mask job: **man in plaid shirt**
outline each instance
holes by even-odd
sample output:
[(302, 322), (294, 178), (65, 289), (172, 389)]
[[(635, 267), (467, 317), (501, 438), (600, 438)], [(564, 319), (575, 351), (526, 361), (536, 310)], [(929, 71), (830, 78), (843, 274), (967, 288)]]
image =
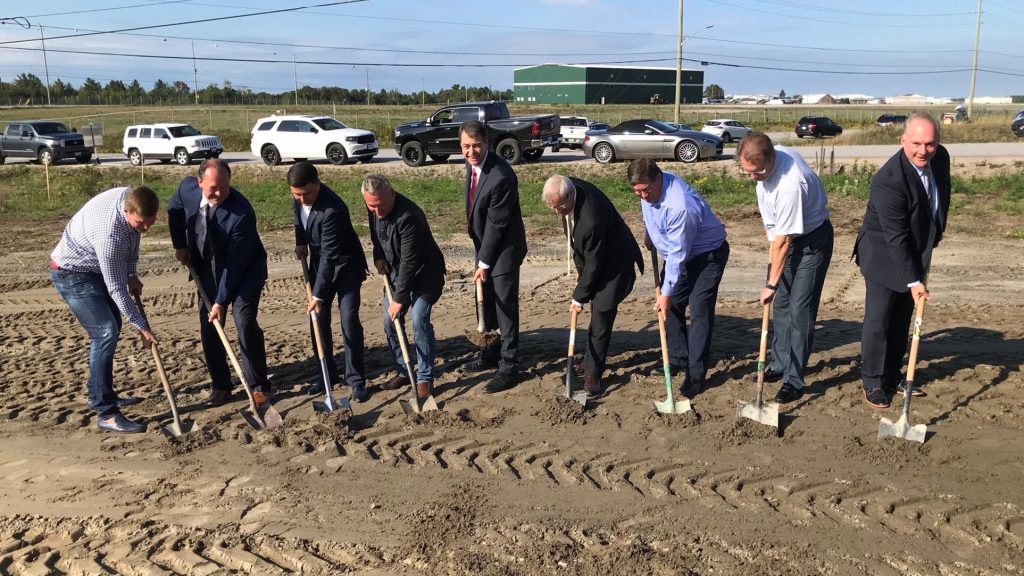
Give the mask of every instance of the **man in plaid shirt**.
[(139, 402), (137, 398), (119, 398), (113, 387), (113, 362), (123, 314), (137, 330), (146, 346), (158, 342), (131, 296), (141, 295), (142, 285), (136, 272), (141, 235), (155, 222), (160, 202), (152, 189), (141, 186), (136, 188), (120, 187), (100, 193), (87, 202), (69, 221), (57, 246), (51, 254), (49, 264), (52, 283), (90, 337), (88, 392), (89, 406), (98, 414), (97, 427), (102, 430), (125, 433), (145, 432), (145, 424), (128, 419), (119, 408)]

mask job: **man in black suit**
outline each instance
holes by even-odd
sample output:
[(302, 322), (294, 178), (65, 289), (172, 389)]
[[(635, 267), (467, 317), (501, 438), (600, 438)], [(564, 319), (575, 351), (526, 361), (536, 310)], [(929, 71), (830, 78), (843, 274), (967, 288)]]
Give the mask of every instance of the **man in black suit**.
[[(337, 294), (345, 351), (345, 380), (350, 388), (352, 401), (363, 402), (369, 397), (365, 387), (364, 336), (359, 314), (361, 285), (368, 272), (365, 255), (357, 235), (354, 231), (347, 206), (336, 193), (320, 181), (317, 169), (309, 162), (298, 162), (289, 169), (287, 177), (293, 199), (296, 258), (303, 259), (309, 254), (309, 279), (312, 289), (312, 297), (308, 303), (307, 314), (315, 310), (324, 347), (329, 375), (332, 383), (340, 381), (335, 363), (330, 311), (334, 299)], [(323, 394), (323, 383), (318, 381), (307, 390), (311, 394)], [(312, 347), (316, 355), (315, 339)]]
[(462, 123), (460, 130), (460, 147), (466, 162), (466, 182), (465, 189), (468, 230), (476, 252), (476, 270), (472, 280), (484, 282), (484, 326), (486, 330), (500, 329), (501, 341), (481, 350), (479, 357), (465, 364), (463, 368), (470, 371), (479, 371), (497, 367), (497, 373), (483, 389), (490, 394), (509, 389), (518, 384), (519, 302), (520, 267), (527, 253), (527, 247), (518, 191), (518, 180), (510, 165), (496, 153), (488, 151), (487, 127), (477, 120)]
[[(907, 119), (901, 139), (902, 150), (885, 163), (872, 179), (870, 195), (862, 226), (855, 243), (854, 256), (866, 281), (865, 314), (862, 331), (862, 378), (866, 402), (874, 408), (887, 408), (891, 402), (888, 391), (901, 390), (901, 366), (907, 346), (907, 336), (916, 301), (929, 298), (926, 285), (932, 252), (941, 239), (945, 228), (950, 201), (950, 157), (945, 148), (939, 144), (940, 132), (937, 121), (927, 113), (914, 113)], [(923, 391), (915, 388), (914, 395), (923, 395)]]
[(431, 319), (432, 306), (439, 300), (444, 286), (445, 265), (443, 255), (436, 243), (422, 209), (409, 199), (395, 191), (387, 178), (381, 175), (370, 175), (364, 180), (361, 189), (367, 208), (374, 263), (378, 273), (387, 276), (392, 288), (393, 301), (384, 300), (384, 329), (394, 356), (397, 376), (380, 386), (386, 390), (397, 390), (409, 384), (406, 368), (393, 323), (394, 318), (402, 319), (411, 308), (416, 358), (416, 394), (422, 400), (433, 394), (434, 369), (436, 349), (435, 334)]
[(231, 395), (232, 383), (225, 350), (211, 322), (225, 323), (225, 307), (231, 306), (241, 348), (243, 369), (254, 390), (257, 403), (267, 402), (271, 392), (268, 380), (264, 334), (257, 321), (258, 308), (262, 289), (267, 278), (267, 254), (258, 234), (255, 213), (249, 201), (230, 185), (231, 170), (223, 159), (207, 159), (201, 164), (198, 177), (185, 177), (168, 203), (168, 221), (176, 258), (185, 266), (193, 265), (205, 292), (213, 300), (210, 309), (199, 302), (201, 337), (206, 363), (211, 376), (212, 389), (206, 401), (211, 407), (223, 404)]
[(585, 375), (584, 389), (590, 397), (600, 396), (604, 391), (602, 379), (611, 334), (619, 303), (631, 292), (635, 281), (634, 264), (643, 272), (643, 258), (635, 238), (621, 216), (601, 190), (584, 180), (557, 175), (547, 179), (542, 192), (542, 201), (566, 222), (578, 278), (569, 309), (580, 312), (584, 303), (591, 302), (592, 319), (588, 332), (587, 353), (582, 367)]

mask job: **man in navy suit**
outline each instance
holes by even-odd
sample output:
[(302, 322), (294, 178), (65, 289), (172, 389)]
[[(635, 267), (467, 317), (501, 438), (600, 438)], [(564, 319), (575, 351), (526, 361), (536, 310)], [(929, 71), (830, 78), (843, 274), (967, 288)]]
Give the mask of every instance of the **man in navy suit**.
[(485, 330), (500, 329), (500, 343), (482, 349), (479, 357), (465, 364), (463, 368), (470, 371), (480, 371), (497, 367), (497, 373), (485, 387), (485, 392), (492, 393), (510, 389), (518, 383), (519, 301), (520, 268), (528, 250), (519, 199), (518, 180), (511, 166), (501, 157), (488, 149), (487, 126), (476, 120), (463, 123), (460, 129), (460, 147), (466, 162), (466, 183), (465, 188), (468, 231), (475, 247), (476, 265), (473, 281), (483, 281)]
[[(890, 404), (889, 392), (902, 390), (901, 366), (907, 346), (907, 336), (916, 301), (930, 298), (926, 283), (933, 250), (941, 240), (946, 224), (951, 192), (949, 154), (939, 142), (940, 130), (937, 121), (927, 113), (914, 113), (907, 119), (901, 139), (902, 150), (885, 163), (872, 179), (870, 194), (862, 226), (855, 243), (854, 256), (865, 279), (865, 313), (862, 330), (862, 378), (866, 403), (875, 408), (887, 408)], [(915, 387), (913, 395), (923, 395), (923, 391)]]
[[(350, 388), (352, 401), (363, 402), (369, 397), (365, 388), (364, 335), (359, 315), (361, 283), (366, 279), (368, 271), (365, 255), (350, 218), (349, 210), (341, 198), (327, 186), (320, 182), (317, 169), (308, 162), (298, 162), (289, 169), (287, 177), (291, 193), (294, 198), (296, 257), (303, 260), (309, 254), (309, 279), (312, 289), (312, 297), (308, 303), (307, 312), (316, 311), (330, 378), (333, 384), (339, 380), (334, 358), (331, 324), (331, 306), (337, 294), (345, 351), (345, 379)], [(310, 387), (309, 394), (322, 394), (323, 384), (319, 382)]]
[(213, 300), (210, 310), (200, 301), (199, 309), (201, 337), (206, 363), (211, 376), (212, 389), (206, 401), (209, 406), (221, 405), (231, 397), (232, 383), (225, 350), (211, 322), (216, 321), (224, 325), (226, 308), (230, 305), (240, 344), (243, 368), (246, 378), (253, 387), (257, 403), (266, 403), (271, 392), (268, 381), (264, 334), (257, 321), (258, 307), (262, 289), (267, 278), (267, 254), (258, 234), (255, 213), (249, 201), (230, 185), (231, 170), (223, 159), (207, 159), (201, 164), (198, 177), (185, 177), (168, 203), (168, 221), (176, 258), (184, 265), (193, 266), (206, 293)]

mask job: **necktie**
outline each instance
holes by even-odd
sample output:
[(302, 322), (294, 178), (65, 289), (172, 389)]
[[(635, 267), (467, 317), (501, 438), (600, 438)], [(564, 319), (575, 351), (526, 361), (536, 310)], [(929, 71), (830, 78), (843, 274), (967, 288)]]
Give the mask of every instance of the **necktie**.
[(211, 237), (209, 229), (213, 220), (214, 208), (208, 204), (201, 207), (199, 217), (197, 220), (197, 242), (202, 256), (206, 257), (209, 252), (211, 244)]
[(470, 167), (471, 175), (471, 182), (469, 190), (467, 213), (469, 218), (471, 219), (472, 210), (475, 197), (475, 193), (477, 188), (477, 175), (476, 170), (472, 167)]
[(937, 211), (936, 208), (936, 203), (935, 192), (933, 189), (933, 175), (930, 166), (924, 168), (922, 175), (922, 181), (924, 185), (928, 199), (929, 205), (929, 210), (934, 220)]

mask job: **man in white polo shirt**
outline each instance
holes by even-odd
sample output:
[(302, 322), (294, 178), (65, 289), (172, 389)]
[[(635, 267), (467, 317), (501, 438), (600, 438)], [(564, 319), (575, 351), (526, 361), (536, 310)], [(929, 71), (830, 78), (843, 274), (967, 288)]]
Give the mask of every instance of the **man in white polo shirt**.
[(783, 381), (775, 399), (779, 403), (791, 402), (802, 397), (808, 359), (813, 347), (814, 328), (824, 281), (833, 254), (834, 234), (830, 220), (823, 183), (797, 152), (783, 146), (774, 146), (770, 138), (762, 133), (752, 132), (740, 142), (737, 151), (740, 166), (745, 175), (757, 182), (756, 191), (759, 209), (770, 245), (769, 254), (770, 267), (766, 284), (760, 291), (759, 300), (762, 306), (772, 302), (775, 319), (771, 361), (765, 372), (765, 381)]

